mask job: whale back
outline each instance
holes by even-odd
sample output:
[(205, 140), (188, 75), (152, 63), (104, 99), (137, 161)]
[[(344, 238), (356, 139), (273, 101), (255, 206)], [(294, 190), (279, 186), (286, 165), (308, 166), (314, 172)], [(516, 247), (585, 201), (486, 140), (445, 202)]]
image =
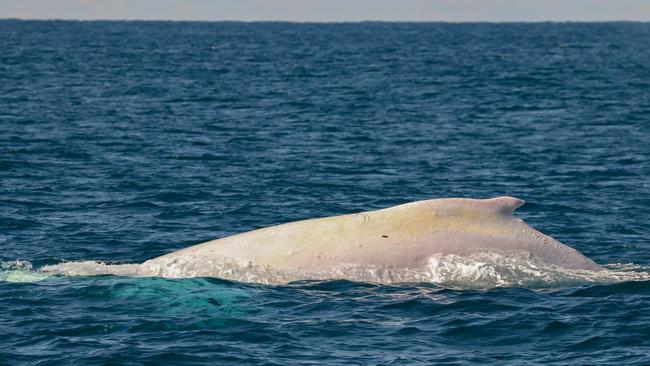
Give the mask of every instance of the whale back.
[[(601, 271), (601, 267), (577, 251), (534, 229), (513, 215), (514, 211), (525, 203), (520, 199), (505, 196), (488, 199), (472, 199), (456, 198), (424, 200), (373, 211), (292, 222), (225, 237), (189, 247), (150, 260), (138, 265), (105, 265), (101, 263), (65, 263), (43, 269), (48, 272), (70, 274), (110, 274), (173, 277), (217, 277), (247, 282), (280, 283), (305, 279), (326, 279), (341, 278), (353, 280), (378, 282), (433, 281), (440, 276), (441, 263), (454, 263), (459, 258), (482, 258), (484, 254), (498, 266), (500, 261), (516, 258), (566, 269)], [(474, 264), (481, 266), (484, 258)]]
[(419, 201), (378, 210), (345, 215), (298, 221), (260, 229), (203, 243), (145, 262), (158, 268), (168, 268), (170, 262), (177, 260), (188, 262), (187, 258), (194, 260), (213, 263), (230, 261), (242, 266), (257, 265), (272, 269), (278, 268), (295, 272), (324, 271), (342, 264), (351, 265), (370, 265), (389, 268), (409, 268), (425, 266), (433, 255), (467, 255), (482, 251), (513, 251), (526, 252), (547, 262), (572, 268), (597, 268), (596, 264), (573, 249), (535, 230), (513, 215), (514, 210), (523, 205), (525, 201), (512, 197), (504, 196), (490, 199), (472, 199), (456, 198)]

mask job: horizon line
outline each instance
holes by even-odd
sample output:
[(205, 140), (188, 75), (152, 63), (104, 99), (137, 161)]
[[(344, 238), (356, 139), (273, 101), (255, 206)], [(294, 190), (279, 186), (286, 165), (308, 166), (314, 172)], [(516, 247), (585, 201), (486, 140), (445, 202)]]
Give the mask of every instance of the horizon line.
[(55, 21), (86, 22), (190, 22), (213, 23), (282, 23), (305, 24), (341, 24), (364, 23), (438, 23), (461, 24), (492, 23), (496, 24), (503, 23), (611, 23), (650, 23), (650, 20), (609, 19), (607, 20), (573, 20), (569, 19), (563, 20), (385, 20), (379, 19), (349, 20), (306, 20), (302, 21), (298, 20), (266, 19), (245, 20), (235, 19), (216, 19), (212, 20), (200, 19), (167, 19), (163, 18), (159, 19), (131, 18), (26, 18), (10, 17), (4, 18), (0, 17), (0, 21)]

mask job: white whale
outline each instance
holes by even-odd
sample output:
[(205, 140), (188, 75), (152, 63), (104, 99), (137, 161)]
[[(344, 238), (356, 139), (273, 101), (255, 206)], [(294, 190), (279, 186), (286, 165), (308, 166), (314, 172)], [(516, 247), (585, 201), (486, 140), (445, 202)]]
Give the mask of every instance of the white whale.
[(465, 257), (480, 253), (498, 253), (504, 256), (515, 253), (561, 269), (599, 271), (603, 268), (577, 251), (532, 228), (513, 215), (513, 211), (524, 204), (522, 200), (511, 197), (498, 197), (490, 199), (472, 199), (456, 198), (425, 200), (367, 212), (293, 222), (234, 235), (196, 245), (138, 264), (106, 265), (95, 262), (70, 262), (41, 268), (43, 272), (71, 275), (107, 274), (177, 278), (194, 277), (215, 277), (246, 282), (279, 283), (309, 279), (346, 279), (355, 281), (390, 282), (431, 281), (432, 260), (441, 256)]

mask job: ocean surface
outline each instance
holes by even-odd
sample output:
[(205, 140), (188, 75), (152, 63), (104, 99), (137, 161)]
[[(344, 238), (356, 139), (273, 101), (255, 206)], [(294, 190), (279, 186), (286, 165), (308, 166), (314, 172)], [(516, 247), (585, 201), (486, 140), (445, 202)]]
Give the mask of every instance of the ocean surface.
[[(650, 23), (550, 23), (528, 24), (362, 23), (344, 24), (18, 21), (1, 20), (0, 33), (0, 365), (254, 364), (259, 365), (650, 365)], [(573, 247), (621, 276), (607, 279), (540, 276), (535, 282), (510, 277), (494, 283), (490, 268), (459, 262), (456, 271), (467, 274), (452, 285), (432, 282), (383, 285), (345, 281), (304, 281), (272, 286), (207, 278), (185, 279), (47, 276), (38, 270), (45, 265), (84, 260), (135, 264), (203, 241), (284, 222), (381, 208), (422, 199), (449, 197), (487, 198), (500, 195), (514, 196), (528, 201), (516, 214), (537, 229)]]

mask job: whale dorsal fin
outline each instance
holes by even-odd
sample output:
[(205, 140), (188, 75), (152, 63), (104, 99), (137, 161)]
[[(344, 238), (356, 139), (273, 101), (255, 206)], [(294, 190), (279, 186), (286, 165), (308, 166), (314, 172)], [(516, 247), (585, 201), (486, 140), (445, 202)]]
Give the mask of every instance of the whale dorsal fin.
[(525, 201), (514, 197), (506, 196), (502, 196), (484, 200), (490, 209), (503, 214), (508, 215), (512, 215), (515, 210), (525, 204)]

